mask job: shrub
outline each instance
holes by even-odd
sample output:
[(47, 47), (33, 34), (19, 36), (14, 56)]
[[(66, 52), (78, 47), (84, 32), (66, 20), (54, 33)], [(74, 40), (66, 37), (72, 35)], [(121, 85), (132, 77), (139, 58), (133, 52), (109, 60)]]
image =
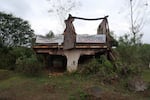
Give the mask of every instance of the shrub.
[(148, 67), (150, 62), (150, 44), (144, 44), (140, 47), (142, 48), (139, 48), (139, 53), (138, 54), (140, 55), (139, 59), (140, 59), (143, 67)]
[(0, 69), (15, 70), (16, 66), (16, 61), (17, 59), (23, 57), (21, 56), (25, 56), (29, 57), (33, 54), (33, 50), (31, 48), (21, 47), (7, 48), (9, 47), (2, 47), (4, 48), (0, 48), (0, 56), (1, 54), (0, 63)]
[(121, 45), (115, 50), (117, 50), (119, 54), (118, 59), (120, 64), (119, 65), (119, 69), (122, 71), (119, 71), (123, 74), (122, 75), (124, 74), (124, 76), (128, 76), (137, 74), (141, 74), (140, 73), (142, 70), (143, 69), (147, 67), (147, 69), (149, 64), (150, 58), (150, 53), (149, 48), (150, 50), (150, 45), (146, 44), (144, 44), (139, 46), (135, 45), (131, 46), (125, 46)]
[(96, 60), (98, 59), (93, 59), (87, 64), (85, 64), (81, 65), (78, 71), (80, 72), (78, 73), (85, 74), (96, 74), (99, 70), (100, 65), (98, 61)]
[(2, 48), (0, 48), (0, 56), (1, 54), (0, 63), (0, 69), (8, 69), (9, 70), (14, 69), (15, 63), (16, 60), (14, 55), (11, 53), (9, 52), (13, 49), (12, 48), (8, 48), (4, 47)]
[(120, 67), (120, 68), (118, 72), (119, 72), (120, 77), (130, 77), (131, 76), (140, 74), (140, 71), (142, 71), (138, 68), (141, 68), (134, 65), (122, 65), (118, 67)]
[(42, 65), (37, 59), (35, 55), (30, 56), (32, 57), (21, 56), (23, 57), (18, 58), (16, 62), (17, 68), (16, 70), (19, 72), (21, 72), (28, 75), (37, 75), (41, 72), (42, 66)]
[(98, 73), (102, 75), (100, 76), (105, 76), (114, 72), (114, 67), (112, 63), (108, 60), (107, 59), (105, 56), (101, 56), (101, 57), (97, 59), (95, 58), (91, 60), (88, 64), (81, 65), (79, 69), (79, 73), (86, 74), (97, 74)]
[(33, 54), (34, 54), (33, 50), (31, 48), (23, 47), (17, 47), (13, 48), (10, 52), (12, 54), (17, 58), (15, 59), (17, 59), (22, 56), (26, 56), (29, 57)]

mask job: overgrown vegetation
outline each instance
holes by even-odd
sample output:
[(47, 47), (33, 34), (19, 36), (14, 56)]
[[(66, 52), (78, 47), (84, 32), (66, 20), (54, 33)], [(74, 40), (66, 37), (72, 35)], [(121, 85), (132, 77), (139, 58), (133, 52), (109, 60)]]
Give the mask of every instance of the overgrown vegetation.
[(17, 64), (16, 69), (18, 72), (21, 72), (28, 75), (38, 75), (40, 71), (41, 72), (42, 71), (42, 67), (43, 67), (41, 62), (39, 62), (35, 55), (31, 55), (31, 57), (24, 56), (20, 57), (16, 60), (16, 66)]
[(3, 78), (1, 81), (0, 79), (0, 99), (5, 100), (31, 100), (61, 100), (95, 100), (89, 98), (93, 98), (87, 93), (91, 92), (88, 90), (92, 87), (99, 87), (101, 92), (101, 99), (104, 100), (130, 100), (148, 100), (148, 95), (140, 93), (135, 94), (135, 93), (128, 91), (120, 86), (118, 83), (117, 86), (105, 84), (103, 84), (95, 79), (95, 78), (85, 75), (77, 74), (78, 73), (70, 74), (66, 74), (58, 76), (49, 76), (46, 74), (41, 75), (37, 77), (31, 77), (23, 75), (19, 73), (14, 73), (9, 71), (6, 71), (5, 75), (10, 77)]
[(16, 17), (11, 14), (7, 14), (3, 12), (0, 12), (0, 49), (0, 69), (10, 70), (17, 71), (27, 74), (31, 74), (32, 75), (37, 73), (41, 70), (42, 66), (42, 63), (37, 59), (35, 54), (31, 47), (32, 41), (33, 43), (32, 39), (34, 35), (33, 31), (30, 26), (28, 22), (23, 20), (23, 19)]
[(114, 70), (112, 62), (111, 62), (108, 60), (107, 59), (105, 56), (101, 56), (99, 59), (93, 58), (91, 61), (90, 60), (88, 64), (81, 65), (79, 69), (79, 73), (84, 74), (95, 74), (99, 73), (102, 75), (100, 76), (105, 76), (109, 74), (111, 74), (116, 71)]
[(1, 48), (0, 51), (1, 51), (0, 53), (1, 57), (0, 62), (0, 69), (4, 69), (16, 71), (21, 72), (25, 74), (28, 74), (33, 75), (37, 74), (42, 70), (43, 64), (42, 62), (38, 61), (38, 60), (32, 49), (24, 47), (18, 47), (14, 48)]
[[(118, 47), (112, 50), (114, 50), (117, 57), (115, 62), (110, 62), (112, 61), (107, 60), (106, 56), (100, 56), (100, 58), (95, 58), (83, 65), (81, 65), (78, 72), (85, 75), (91, 76), (96, 80), (105, 84), (115, 85), (116, 84), (120, 86), (120, 88), (127, 90), (128, 90), (131, 88), (128, 86), (132, 85), (134, 88), (138, 83), (139, 81), (141, 85), (141, 86), (145, 87), (150, 83), (144, 82), (149, 78), (140, 78), (143, 77), (148, 77), (147, 74), (146, 75), (142, 73), (147, 73), (145, 70), (149, 70), (150, 58), (150, 51), (149, 53), (150, 45), (148, 44), (143, 44), (140, 42), (139, 41), (140, 39), (136, 41), (136, 44), (132, 42), (135, 42), (135, 40), (133, 41), (132, 37), (128, 36), (130, 35), (125, 35), (121, 37), (120, 36), (118, 43)], [(133, 82), (133, 80), (135, 80), (138, 82)]]
[(33, 42), (31, 42), (34, 35), (33, 31), (30, 26), (28, 22), (20, 18), (16, 17), (11, 14), (7, 14), (3, 12), (0, 12), (0, 44), (1, 46), (10, 47), (25, 46), (31, 46), (31, 43)]
[[(31, 100), (32, 98), (41, 100), (60, 99), (59, 96), (65, 98), (60, 98), (66, 100), (66, 99), (75, 100), (86, 100), (87, 98), (86, 88), (97, 85), (105, 89), (102, 91), (112, 91), (107, 93), (106, 93), (104, 97), (107, 98), (107, 94), (111, 95), (111, 99), (115, 97), (113, 95), (118, 96), (113, 91), (128, 95), (131, 93), (134, 98), (133, 92), (129, 92), (127, 88), (128, 82), (134, 76), (141, 76), (146, 82), (150, 82), (150, 72), (148, 68), (150, 61), (150, 44), (142, 44), (140, 41), (141, 36), (136, 40), (129, 36), (130, 35), (125, 35), (119, 38), (118, 45), (114, 50), (116, 52), (117, 58), (115, 62), (109, 61), (105, 55), (101, 55), (100, 58), (95, 58), (85, 64), (81, 65), (77, 72), (71, 74), (65, 73), (61, 76), (44, 75), (44, 77), (39, 74), (42, 70), (44, 65), (43, 56), (37, 56), (31, 48), (25, 47), (28, 43), (31, 44), (31, 40), (23, 41), (19, 34), (12, 34), (15, 38), (13, 44), (8, 44), (6, 39), (8, 34), (9, 40), (11, 36), (8, 31), (8, 33), (4, 35), (4, 31), (7, 31), (7, 27), (3, 27), (0, 31), (0, 89), (0, 99), (4, 100), (8, 100), (17, 98), (18, 100), (23, 97), (28, 97), (23, 100)], [(53, 37), (53, 33), (51, 31), (46, 37)], [(9, 20), (12, 15), (5, 15)], [(29, 75), (32, 76), (39, 75), (39, 77), (28, 77)], [(146, 99), (150, 96), (146, 94)], [(24, 23), (28, 26), (27, 22)], [(22, 30), (22, 27), (18, 28)], [(14, 74), (15, 71), (18, 74)], [(6, 23), (8, 21), (5, 19)], [(7, 26), (6, 24), (2, 26)], [(19, 27), (14, 25), (14, 27)], [(33, 30), (29, 29), (31, 32)], [(118, 95), (123, 97), (120, 94)], [(133, 98), (130, 99), (133, 100)], [(23, 77), (22, 75), (23, 72)], [(145, 92), (148, 93), (150, 92)]]
[[(150, 61), (150, 54), (149, 50), (150, 46), (149, 44), (143, 44), (140, 42), (135, 42), (138, 43), (133, 45), (133, 41), (132, 38), (129, 37), (129, 35), (125, 35), (122, 37), (120, 37), (119, 41), (119, 45), (116, 49), (116, 50), (118, 53), (118, 60), (120, 60), (121, 61), (123, 65), (128, 66), (136, 66), (136, 67), (141, 69), (146, 68), (148, 68)], [(138, 39), (137, 41), (139, 41)]]

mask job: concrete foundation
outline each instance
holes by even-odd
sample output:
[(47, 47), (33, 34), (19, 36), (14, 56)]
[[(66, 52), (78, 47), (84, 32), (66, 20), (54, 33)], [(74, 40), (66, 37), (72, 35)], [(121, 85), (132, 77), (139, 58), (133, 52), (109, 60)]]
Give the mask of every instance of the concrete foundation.
[(91, 45), (93, 46), (88, 45), (84, 46), (80, 45), (82, 46), (76, 46), (76, 48), (75, 49), (67, 50), (63, 50), (61, 46), (58, 50), (58, 46), (57, 48), (55, 47), (51, 48), (53, 47), (49, 48), (48, 46), (35, 46), (34, 49), (38, 55), (38, 53), (53, 55), (54, 56), (58, 55), (59, 56), (65, 56), (66, 58), (66, 63), (65, 61), (66, 68), (68, 72), (73, 72), (77, 70), (78, 66), (78, 61), (80, 57), (81, 56), (86, 55), (90, 55), (90, 56), (94, 55), (99, 52), (103, 53), (107, 51), (107, 46), (93, 45), (95, 46)]
[(100, 50), (93, 50), (91, 49), (87, 50), (89, 49), (82, 50), (78, 49), (80, 50), (74, 49), (70, 50), (63, 51), (65, 52), (63, 54), (66, 56), (67, 60), (67, 71), (69, 72), (73, 72), (77, 70), (78, 66), (78, 61), (81, 55), (93, 55)]
[(78, 62), (80, 55), (80, 51), (76, 50), (66, 50), (68, 51), (64, 51), (64, 55), (66, 56), (67, 60), (67, 71), (72, 72), (76, 71), (78, 66)]

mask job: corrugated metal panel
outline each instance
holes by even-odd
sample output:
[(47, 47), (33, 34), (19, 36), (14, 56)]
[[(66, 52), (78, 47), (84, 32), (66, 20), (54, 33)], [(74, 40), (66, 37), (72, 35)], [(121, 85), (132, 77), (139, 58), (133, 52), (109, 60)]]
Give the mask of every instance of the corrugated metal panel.
[(105, 43), (106, 41), (106, 35), (104, 34), (100, 34), (102, 35), (77, 35), (76, 41), (78, 42), (76, 43)]
[(62, 35), (56, 35), (55, 37), (51, 38), (46, 38), (38, 36), (36, 38), (36, 43), (40, 44), (47, 43), (58, 43), (58, 45), (61, 45), (62, 44), (64, 40), (64, 36)]
[[(106, 41), (106, 35), (104, 34), (101, 34), (97, 35), (77, 35), (76, 38), (76, 43), (105, 43)], [(64, 39), (64, 35), (56, 35), (55, 37), (51, 38), (46, 38), (37, 36), (36, 41), (36, 43), (40, 44), (51, 43), (58, 43), (60, 45), (63, 43)]]

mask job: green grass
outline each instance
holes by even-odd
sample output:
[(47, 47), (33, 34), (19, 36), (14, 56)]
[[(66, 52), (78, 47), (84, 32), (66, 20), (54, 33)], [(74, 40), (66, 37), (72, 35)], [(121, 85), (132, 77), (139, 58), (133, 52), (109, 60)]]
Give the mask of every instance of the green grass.
[(78, 92), (82, 90), (88, 86), (92, 85), (94, 82), (91, 83), (90, 80), (89, 80), (84, 77), (79, 76), (81, 75), (71, 75), (53, 76), (44, 75), (33, 77), (29, 76), (25, 76), (21, 74), (15, 74), (8, 78), (1, 80), (0, 81), (0, 100), (3, 99), (9, 100), (11, 97), (11, 99), (22, 100), (60, 100), (61, 97), (61, 100), (66, 100), (70, 98), (70, 94), (71, 95)]
[(144, 80), (145, 81), (150, 82), (150, 69), (146, 69), (148, 70), (144, 70), (142, 73), (142, 77)]
[[(83, 76), (79, 74), (66, 74), (58, 76), (50, 76), (46, 74), (32, 77), (31, 76), (27, 76), (20, 74), (16, 74), (12, 72), (8, 72), (6, 71), (5, 75), (9, 74), (9, 77), (4, 78), (1, 80), (0, 81), (0, 100), (86, 100), (84, 97), (86, 96), (86, 92), (85, 94), (86, 89), (93, 86), (97, 86), (101, 88), (106, 94), (110, 94), (105, 96), (108, 97), (114, 97), (112, 96), (118, 95), (115, 97), (123, 95), (130, 97), (131, 94), (131, 100), (133, 99), (135, 95), (137, 96), (137, 100), (148, 100), (141, 97), (140, 97), (134, 93), (130, 92), (130, 93), (127, 91), (122, 89), (122, 87), (115, 86), (111, 85), (107, 85), (103, 84), (99, 81), (93, 77), (85, 76)], [(144, 75), (146, 76), (148, 75), (146, 73), (150, 74), (148, 72), (145, 72)], [(1, 74), (0, 72), (0, 76), (5, 74)], [(124, 100), (126, 99), (121, 99)]]
[(4, 79), (6, 79), (13, 75), (13, 73), (12, 72), (7, 70), (1, 69), (0, 72), (0, 81)]

